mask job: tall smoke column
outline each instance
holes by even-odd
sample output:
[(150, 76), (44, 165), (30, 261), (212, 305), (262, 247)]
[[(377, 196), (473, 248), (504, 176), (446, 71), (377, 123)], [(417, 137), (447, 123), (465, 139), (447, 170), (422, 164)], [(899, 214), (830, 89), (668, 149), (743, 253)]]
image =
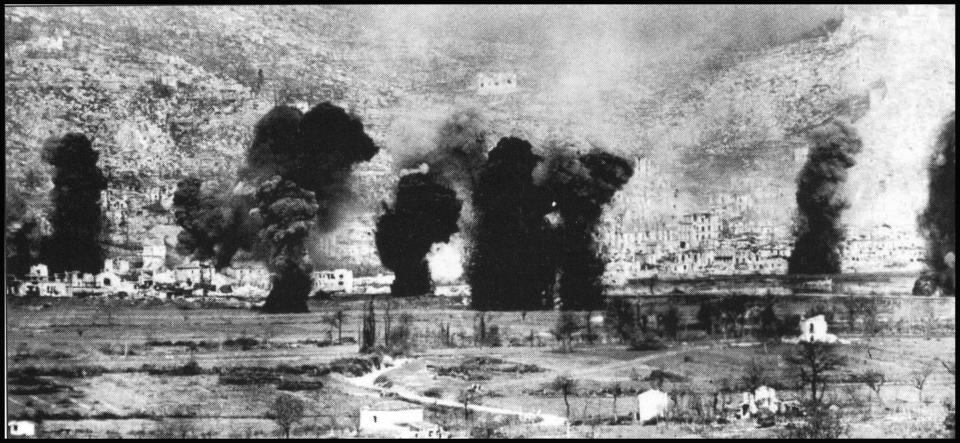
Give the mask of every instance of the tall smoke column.
[(846, 236), (841, 221), (842, 214), (850, 206), (842, 187), (848, 177), (848, 169), (856, 165), (855, 156), (861, 152), (862, 142), (853, 127), (843, 122), (833, 121), (812, 131), (810, 135), (811, 146), (807, 160), (797, 179), (797, 189), (796, 193), (798, 213), (794, 247), (788, 263), (789, 274), (831, 274), (841, 272), (840, 246)]
[(395, 206), (391, 209), (384, 204), (385, 212), (378, 221), (375, 238), (379, 255), (384, 266), (394, 271), (395, 280), (391, 288), (392, 296), (409, 296), (427, 294), (431, 289), (431, 279), (426, 257), (433, 244), (448, 241), (451, 235), (457, 231), (457, 221), (461, 208), (461, 203), (452, 190), (438, 184), (427, 174), (417, 173), (402, 176), (397, 187)]
[(310, 276), (311, 266), (308, 261), (305, 242), (316, 217), (318, 208), (313, 193), (299, 187), (291, 181), (276, 176), (261, 185), (255, 195), (259, 204), (257, 211), (263, 222), (261, 236), (270, 246), (270, 258), (268, 264), (272, 272), (272, 288), (263, 307), (264, 312), (275, 313), (308, 312), (307, 300), (312, 284)]
[(103, 255), (99, 239), (101, 224), (101, 212), (100, 203), (101, 193), (107, 186), (107, 181), (96, 164), (99, 155), (92, 147), (90, 140), (82, 134), (70, 133), (61, 138), (48, 140), (44, 147), (44, 159), (55, 168), (51, 196), (53, 207), (51, 218), (52, 235), (46, 248), (49, 271), (54, 272), (76, 271), (94, 273), (102, 269)]
[(633, 167), (627, 159), (599, 150), (580, 156), (566, 150), (552, 149), (543, 170), (537, 172), (538, 181), (543, 180), (553, 190), (557, 200), (557, 208), (561, 219), (559, 247), (561, 254), (559, 266), (559, 294), (563, 310), (595, 310), (603, 307), (601, 279), (606, 266), (598, 251), (596, 241), (597, 230), (604, 206), (612, 200), (616, 192), (626, 184), (633, 175)]
[(556, 260), (552, 227), (545, 217), (552, 209), (553, 197), (548, 189), (533, 182), (532, 173), (542, 159), (533, 153), (531, 144), (519, 138), (508, 137), (500, 140), (495, 148), (490, 151), (488, 161), (480, 171), (474, 193), (474, 205), (476, 217), (476, 234), (467, 272), (472, 291), (471, 302), (475, 310), (531, 310), (549, 307), (548, 291), (553, 281)]
[(938, 286), (946, 293), (955, 294), (956, 216), (956, 131), (955, 112), (950, 114), (940, 132), (933, 155), (928, 166), (928, 172), (930, 180), (927, 206), (920, 217), (919, 223), (928, 243), (928, 264), (935, 273)]
[(220, 183), (205, 190), (203, 181), (195, 177), (189, 177), (180, 181), (174, 194), (173, 205), (175, 220), (182, 230), (178, 236), (177, 248), (179, 253), (190, 254), (199, 260), (212, 259), (215, 268), (219, 270), (229, 266), (235, 254), (240, 250), (252, 251), (256, 243), (260, 220), (249, 215), (254, 203), (252, 195), (231, 192), (226, 184)]
[[(335, 227), (340, 218), (337, 213), (349, 192), (348, 179), (354, 164), (371, 159), (379, 149), (365, 132), (361, 119), (330, 103), (320, 103), (305, 114), (295, 108), (287, 106), (276, 106), (256, 124), (254, 138), (247, 154), (247, 167), (241, 172), (243, 179), (256, 183), (268, 180), (276, 190), (259, 189), (255, 198), (263, 219), (262, 240), (272, 248), (271, 268), (274, 273), (274, 287), (265, 306), (266, 312), (301, 312), (306, 310), (306, 300), (310, 290), (309, 267), (301, 262), (300, 249), (306, 249), (303, 243), (311, 235), (322, 235)], [(273, 214), (277, 219), (272, 223), (265, 218), (269, 211), (263, 211), (281, 203), (271, 198), (281, 198), (284, 203), (277, 208), (288, 212)], [(304, 234), (289, 232), (283, 236), (280, 227), (292, 222), (297, 229), (306, 226), (310, 232)], [(300, 217), (307, 208), (313, 209), (311, 224), (301, 224)], [(294, 197), (283, 197), (286, 193)]]

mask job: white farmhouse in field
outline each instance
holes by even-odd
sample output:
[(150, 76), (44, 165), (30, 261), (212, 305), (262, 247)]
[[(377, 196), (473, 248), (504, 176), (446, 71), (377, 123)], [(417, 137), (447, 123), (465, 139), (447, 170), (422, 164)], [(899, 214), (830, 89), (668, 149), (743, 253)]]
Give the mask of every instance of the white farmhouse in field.
[(827, 333), (827, 323), (824, 315), (818, 315), (813, 317), (806, 319), (800, 321), (800, 333), (799, 340), (810, 342), (822, 342), (833, 343), (837, 341), (836, 335)]
[(662, 417), (668, 409), (670, 401), (669, 396), (665, 393), (656, 389), (652, 389), (639, 394), (637, 398), (638, 402), (638, 419), (640, 423), (645, 423), (655, 418)]
[(368, 408), (360, 409), (360, 417), (359, 434), (365, 435), (388, 436), (398, 438), (441, 438), (450, 436), (438, 426), (424, 421), (424, 408), (400, 401), (386, 401)]
[(765, 386), (760, 386), (753, 392), (742, 392), (743, 398), (741, 403), (739, 413), (742, 418), (746, 418), (755, 415), (762, 410), (765, 410), (772, 413), (777, 413), (779, 410), (779, 401), (777, 398), (775, 389)]

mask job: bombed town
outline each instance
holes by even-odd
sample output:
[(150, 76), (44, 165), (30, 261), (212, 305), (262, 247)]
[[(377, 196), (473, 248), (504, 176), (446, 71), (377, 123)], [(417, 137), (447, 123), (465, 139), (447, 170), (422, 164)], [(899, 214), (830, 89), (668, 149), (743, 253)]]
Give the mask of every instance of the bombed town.
[(472, 5), (5, 6), (5, 305), (7, 438), (955, 438), (955, 254), (956, 248), (955, 5)]

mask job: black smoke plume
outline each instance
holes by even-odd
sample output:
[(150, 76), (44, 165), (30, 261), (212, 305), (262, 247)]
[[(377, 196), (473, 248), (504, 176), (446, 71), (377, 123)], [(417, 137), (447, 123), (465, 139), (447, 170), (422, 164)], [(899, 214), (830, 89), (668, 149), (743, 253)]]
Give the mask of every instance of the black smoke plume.
[[(370, 160), (379, 149), (365, 132), (361, 119), (330, 103), (321, 103), (304, 114), (290, 106), (278, 106), (266, 114), (256, 125), (254, 139), (247, 153), (247, 165), (241, 173), (242, 179), (256, 183), (266, 182), (259, 189), (255, 198), (263, 220), (261, 239), (271, 250), (270, 266), (274, 274), (274, 284), (264, 308), (265, 312), (304, 312), (311, 287), (309, 274), (310, 268), (303, 260), (305, 253), (304, 243), (312, 230), (327, 231), (335, 227), (339, 219), (337, 211), (349, 197), (348, 178), (355, 163)], [(310, 223), (304, 223), (303, 216), (308, 209), (313, 211)], [(297, 228), (297, 232), (285, 231), (285, 226)], [(304, 227), (308, 230), (302, 233), (298, 230)], [(273, 217), (273, 221), (267, 220), (266, 215)]]
[(394, 272), (395, 280), (391, 288), (392, 295), (397, 296), (421, 295), (431, 291), (431, 279), (426, 258), (432, 244), (448, 241), (451, 235), (457, 231), (457, 221), (461, 208), (461, 203), (452, 190), (434, 182), (430, 175), (419, 173), (402, 176), (398, 184), (393, 209), (384, 204), (385, 212), (378, 221), (375, 238), (378, 251), (383, 264)]
[(559, 296), (563, 310), (595, 310), (603, 307), (602, 285), (601, 279), (606, 265), (599, 254), (596, 237), (603, 207), (612, 200), (616, 192), (626, 184), (633, 175), (633, 167), (627, 159), (599, 150), (581, 156), (567, 150), (553, 149), (543, 171), (538, 172), (538, 178), (553, 190), (560, 219), (558, 248), (560, 259), (558, 268)]
[(548, 308), (552, 301), (548, 293), (553, 281), (556, 262), (553, 231), (545, 216), (552, 210), (553, 198), (548, 188), (534, 184), (532, 173), (542, 158), (534, 154), (530, 143), (519, 138), (508, 137), (500, 140), (495, 148), (490, 151), (488, 160), (479, 173), (473, 198), (476, 221), (476, 229), (467, 274), (472, 290), (472, 308), (479, 310), (530, 310)]
[(41, 261), (41, 249), (44, 239), (40, 228), (40, 224), (36, 219), (28, 218), (7, 230), (5, 238), (5, 252), (6, 260), (5, 265), (7, 275), (22, 276), (28, 273), (30, 266), (34, 263)]
[(60, 138), (48, 140), (44, 147), (44, 159), (54, 167), (53, 182), (54, 186), (51, 192), (53, 208), (50, 220), (52, 233), (45, 251), (50, 272), (76, 271), (94, 273), (99, 272), (103, 265), (103, 254), (99, 239), (102, 220), (100, 204), (101, 193), (107, 186), (107, 181), (96, 163), (99, 155), (92, 147), (90, 140), (82, 134), (70, 133)]
[(928, 166), (929, 181), (927, 206), (920, 216), (921, 231), (927, 239), (927, 264), (935, 274), (936, 284), (946, 293), (955, 294), (956, 214), (956, 134), (955, 113), (951, 113), (941, 130)]
[(268, 266), (272, 274), (272, 287), (262, 310), (271, 313), (289, 313), (308, 312), (307, 301), (312, 285), (310, 274), (312, 269), (307, 258), (305, 241), (315, 220), (318, 207), (312, 192), (299, 187), (293, 182), (276, 176), (260, 185), (255, 196), (258, 203), (257, 213), (262, 220), (261, 237), (270, 247)]
[(362, 121), (357, 117), (332, 104), (322, 102), (304, 114), (297, 109), (289, 106), (277, 106), (265, 115), (256, 125), (254, 139), (247, 155), (247, 167), (243, 173), (245, 177), (257, 177), (263, 179), (278, 175), (314, 193), (318, 206), (316, 226), (322, 232), (334, 228), (339, 220), (337, 211), (349, 196), (348, 179), (354, 164), (369, 160), (380, 150), (365, 132)]
[(257, 217), (249, 215), (254, 203), (253, 195), (234, 193), (224, 184), (205, 189), (203, 180), (195, 177), (188, 177), (179, 182), (173, 198), (173, 207), (176, 223), (183, 229), (178, 236), (177, 248), (179, 253), (191, 255), (198, 260), (212, 260), (216, 269), (220, 270), (229, 266), (235, 254), (240, 250), (253, 251), (257, 243), (260, 221)]
[(796, 196), (798, 212), (794, 247), (788, 263), (788, 273), (793, 274), (831, 274), (841, 272), (840, 246), (845, 238), (845, 231), (841, 223), (841, 216), (850, 205), (842, 188), (847, 179), (848, 169), (856, 164), (855, 156), (862, 150), (862, 142), (853, 127), (840, 121), (834, 121), (814, 130), (810, 136), (811, 145), (807, 160), (798, 176)]
[(415, 168), (423, 164), (428, 166), (427, 174), (438, 184), (454, 191), (463, 204), (458, 222), (459, 231), (464, 234), (466, 253), (469, 254), (476, 226), (476, 218), (473, 208), (473, 193), (477, 183), (479, 172), (487, 160), (487, 145), (488, 123), (478, 111), (471, 109), (456, 112), (443, 122), (438, 130), (434, 140), (434, 148), (426, 153), (401, 153), (398, 165), (404, 168)]

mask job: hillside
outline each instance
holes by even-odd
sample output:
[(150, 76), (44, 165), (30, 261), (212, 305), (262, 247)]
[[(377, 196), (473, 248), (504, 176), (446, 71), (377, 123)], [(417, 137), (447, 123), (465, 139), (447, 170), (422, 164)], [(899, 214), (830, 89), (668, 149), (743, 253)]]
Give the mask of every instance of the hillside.
[[(168, 195), (178, 179), (191, 174), (213, 179), (231, 177), (240, 165), (255, 121), (274, 104), (330, 100), (359, 114), (384, 152), (377, 165), (360, 166), (381, 178), (356, 180), (357, 186), (377, 182), (383, 195), (369, 195), (357, 209), (362, 213), (376, 212), (378, 199), (389, 198), (391, 159), (413, 150), (428, 149), (438, 124), (457, 108), (476, 107), (489, 119), (494, 138), (515, 133), (539, 142), (552, 137), (574, 138), (580, 145), (599, 144), (631, 156), (646, 157), (655, 162), (657, 177), (635, 177), (627, 192), (643, 193), (654, 185), (683, 203), (652, 201), (652, 206), (692, 211), (719, 192), (751, 193), (759, 206), (774, 208), (761, 214), (768, 222), (788, 224), (792, 209), (793, 179), (805, 152), (805, 131), (831, 118), (844, 117), (876, 133), (885, 126), (877, 118), (878, 97), (898, 96), (896, 90), (881, 95), (892, 82), (858, 81), (877, 73), (876, 63), (895, 49), (889, 28), (866, 26), (878, 13), (848, 10), (846, 20), (766, 44), (699, 57), (676, 52), (638, 62), (618, 62), (624, 54), (599, 51), (607, 46), (577, 48), (591, 57), (589, 68), (551, 50), (541, 50), (520, 38), (460, 33), (441, 39), (426, 31), (362, 25), (384, 22), (379, 8), (274, 6), (270, 7), (5, 8), (7, 202), (18, 201), (42, 214), (47, 187), (46, 167), (39, 158), (39, 147), (48, 136), (78, 130), (91, 135), (113, 192), (149, 205), (153, 196)], [(519, 92), (484, 97), (473, 92), (472, 80), (479, 72), (517, 72)], [(915, 97), (903, 97), (900, 104), (911, 105), (930, 97), (952, 96), (955, 62), (951, 55), (937, 71), (950, 79), (931, 83)], [(165, 222), (131, 210), (124, 237), (138, 244), (154, 224)], [(938, 46), (918, 59), (903, 60), (922, 66), (946, 51)], [(916, 77), (899, 75), (909, 90)], [(952, 32), (953, 21), (934, 20)], [(924, 114), (929, 121), (943, 105)], [(615, 62), (618, 72), (602, 67)], [(120, 220), (109, 228), (117, 234)]]

